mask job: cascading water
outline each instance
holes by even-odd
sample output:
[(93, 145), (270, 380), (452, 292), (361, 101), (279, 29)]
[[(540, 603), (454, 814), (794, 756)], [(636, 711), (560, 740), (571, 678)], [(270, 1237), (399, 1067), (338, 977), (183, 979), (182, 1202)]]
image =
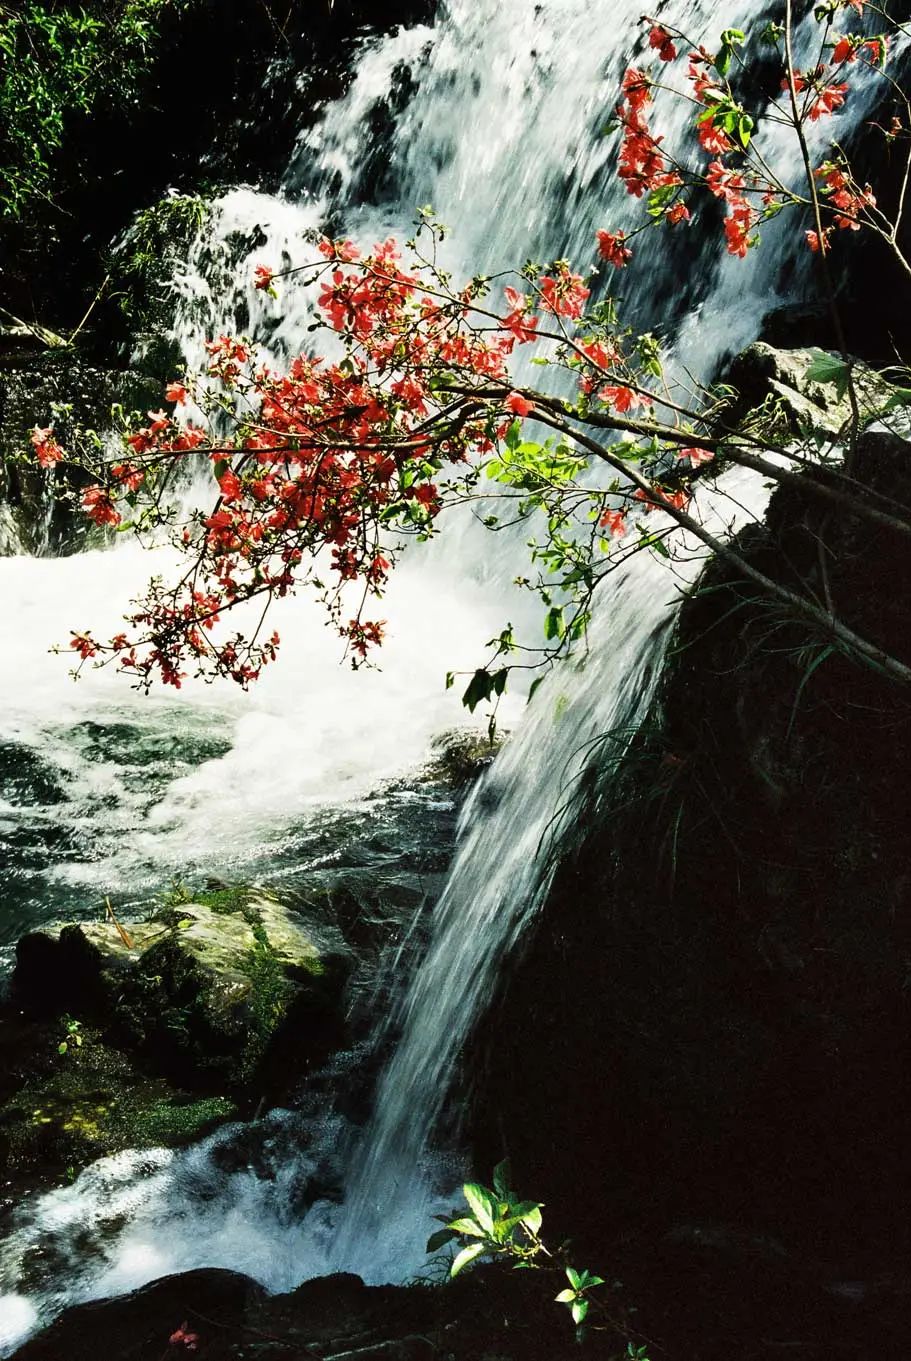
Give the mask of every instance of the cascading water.
[[(400, 568), (385, 609), (394, 626), (382, 673), (344, 676), (331, 637), (305, 602), (287, 602), (280, 623), (287, 655), (249, 699), (190, 687), (182, 703), (137, 699), (115, 677), (89, 675), (75, 691), (45, 647), (87, 623), (100, 630), (151, 572), (147, 554), (131, 547), (59, 561), (12, 558), (0, 562), (0, 585), (9, 619), (0, 677), (8, 697), (3, 740), (41, 766), (57, 800), (0, 803), (0, 831), (15, 849), (25, 823), (48, 825), (23, 875), (23, 912), (10, 931), (76, 906), (93, 886), (135, 897), (170, 874), (242, 865), (255, 874), (286, 852), (289, 829), (320, 806), (362, 795), (385, 774), (419, 762), (433, 733), (452, 722), (458, 710), (440, 691), (443, 671), (476, 663), (478, 646), (524, 608), (502, 583), (515, 570), (514, 545), (483, 538), (471, 523)], [(586, 664), (552, 676), (464, 811), (459, 850), (434, 917), (431, 945), (394, 1019), (402, 1034), (380, 1084), (373, 1120), (353, 1144), (330, 1113), (309, 1126), (310, 1149), (351, 1146), (344, 1204), (297, 1210), (295, 1193), (313, 1153), (291, 1152), (295, 1118), (276, 1114), (264, 1125), (264, 1147), (274, 1146), (280, 1175), (266, 1182), (249, 1171), (225, 1175), (214, 1156), (224, 1133), (183, 1154), (139, 1153), (102, 1161), (69, 1186), (23, 1206), (0, 1257), (6, 1276), (0, 1303), (0, 1346), (8, 1347), (67, 1302), (127, 1289), (166, 1271), (211, 1264), (244, 1269), (276, 1289), (343, 1265), (373, 1279), (397, 1279), (418, 1265), (430, 1207), (450, 1186), (428, 1161), (428, 1140), (450, 1084), (460, 1046), (490, 990), (498, 966), (548, 886), (538, 853), (582, 763), (585, 744), (607, 729), (629, 727), (647, 704), (678, 591), (698, 570), (698, 559), (684, 553), (675, 568), (640, 555), (603, 587)], [(281, 197), (238, 188), (219, 200), (174, 285), (179, 296), (175, 334), (192, 368), (208, 333), (242, 328), (279, 362), (306, 344), (311, 305), (303, 289), (287, 284), (278, 307), (252, 288), (253, 264), (287, 265), (301, 256), (303, 231), (326, 222), (359, 238), (405, 233), (415, 205), (429, 201), (453, 229), (450, 264), (467, 275), (554, 254), (588, 260), (596, 226), (633, 226), (638, 210), (610, 179), (611, 142), (599, 136), (638, 34), (639, 5), (628, 0), (450, 0), (434, 23), (364, 43), (349, 90), (297, 146)], [(717, 242), (689, 245), (685, 292), (664, 235), (647, 234), (624, 281), (628, 318), (657, 328), (688, 367), (707, 374), (723, 354), (755, 336), (763, 313), (773, 304), (787, 242), (773, 226), (751, 267), (724, 257)], [(717, 530), (761, 513), (766, 492), (755, 480), (735, 474), (701, 498), (701, 513)], [(707, 0), (687, 0), (674, 15), (697, 41), (711, 34), (716, 14)], [(189, 750), (183, 769), (162, 755), (140, 766), (126, 752), (143, 743)], [(59, 1269), (52, 1281), (29, 1279), (28, 1263), (50, 1245)], [(660, 116), (672, 142), (689, 110), (671, 101)], [(753, 8), (741, 0), (724, 19), (747, 26)], [(797, 159), (782, 143), (783, 164), (799, 179)], [(866, 112), (860, 95), (849, 110), (853, 122)], [(62, 826), (71, 840), (56, 853)]]

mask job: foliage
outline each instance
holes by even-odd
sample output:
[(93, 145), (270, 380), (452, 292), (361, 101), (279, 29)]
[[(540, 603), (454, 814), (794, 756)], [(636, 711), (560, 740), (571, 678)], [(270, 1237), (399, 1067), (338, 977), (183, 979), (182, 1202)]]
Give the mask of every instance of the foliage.
[(64, 1026), (64, 1037), (57, 1046), (57, 1052), (63, 1057), (71, 1048), (80, 1049), (83, 1043), (82, 1022), (65, 1015), (62, 1019)]
[[(548, 1248), (541, 1237), (542, 1217), (540, 1203), (522, 1200), (509, 1187), (509, 1164), (505, 1160), (494, 1168), (492, 1189), (471, 1181), (462, 1186), (469, 1213), (450, 1218), (439, 1216), (445, 1227), (432, 1235), (427, 1244), (427, 1253), (437, 1253), (452, 1242), (460, 1245), (450, 1264), (449, 1273), (452, 1278), (482, 1259), (507, 1259), (518, 1269), (547, 1269), (563, 1272), (568, 1283), (554, 1298), (568, 1308), (580, 1341), (593, 1303), (590, 1292), (605, 1284), (604, 1279), (586, 1270), (579, 1271), (566, 1260), (565, 1247), (555, 1251)], [(641, 1361), (648, 1361), (647, 1348), (628, 1343), (626, 1356)], [(618, 1327), (604, 1313), (610, 1328)]]
[(34, 200), (52, 195), (55, 157), (63, 145), (68, 123), (73, 117), (88, 115), (107, 100), (125, 108), (137, 100), (139, 82), (154, 56), (159, 24), (166, 12), (183, 10), (192, 0), (119, 0), (112, 6), (89, 0), (80, 5), (63, 0), (28, 0), (20, 9), (0, 3), (0, 215), (19, 218)]
[(172, 191), (136, 215), (127, 233), (112, 254), (111, 269), (117, 298), (122, 310), (135, 324), (143, 324), (153, 318), (155, 288), (169, 264), (173, 262), (201, 228), (208, 212), (208, 201), (201, 195), (184, 194)]
[[(365, 251), (350, 241), (313, 234), (314, 258), (278, 274), (265, 263), (255, 269), (255, 287), (274, 297), (279, 276), (293, 276), (319, 292), (314, 330), (332, 333), (328, 354), (302, 353), (283, 374), (263, 363), (247, 340), (225, 335), (208, 342), (208, 371), (165, 389), (171, 409), (149, 413), (148, 423), (122, 430), (123, 452), (113, 459), (97, 443), (68, 451), (92, 480), (82, 493), (83, 510), (96, 524), (153, 536), (168, 532), (187, 560), (178, 582), (155, 581), (108, 643), (82, 631), (71, 638), (79, 663), (112, 661), (146, 688), (156, 679), (178, 687), (186, 675), (225, 676), (246, 687), (277, 655), (280, 638), (265, 625), (269, 603), (306, 583), (323, 601), (356, 667), (382, 642), (385, 621), (370, 614), (405, 543), (434, 535), (442, 510), (465, 504), (492, 530), (529, 521), (531, 566), (518, 583), (538, 595), (544, 608), (544, 645), (522, 645), (508, 626), (490, 642), (489, 660), (470, 675), (463, 699), (469, 708), (498, 701), (515, 666), (546, 667), (584, 640), (596, 587), (632, 555), (646, 550), (667, 558), (700, 544), (736, 565), (749, 581), (838, 646), (907, 685), (910, 667), (849, 627), (812, 583), (797, 591), (770, 579), (704, 526), (693, 498), (696, 482), (737, 463), (775, 482), (800, 482), (835, 515), (851, 515), (894, 535), (911, 536), (909, 513), (854, 477), (851, 454), (862, 425), (886, 414), (859, 391), (845, 353), (817, 367), (816, 378), (847, 394), (851, 414), (834, 440), (807, 429), (797, 438), (766, 408), (744, 421), (730, 420), (728, 394), (666, 374), (659, 339), (622, 326), (614, 297), (595, 271), (583, 278), (565, 258), (459, 284), (439, 262), (445, 229), (423, 208), (406, 256), (392, 239)], [(683, 230), (699, 213), (712, 222), (721, 203), (726, 250), (742, 260), (757, 246), (762, 223), (787, 211), (802, 225), (825, 281), (838, 233), (866, 230), (887, 243), (901, 276), (911, 276), (899, 243), (903, 198), (891, 221), (838, 149), (814, 167), (805, 128), (830, 116), (848, 100), (854, 73), (864, 68), (885, 80), (886, 33), (840, 34), (835, 22), (864, 20), (862, 0), (834, 2), (818, 8), (821, 61), (804, 72), (794, 66), (790, 1), (778, 23), (747, 33), (727, 28), (714, 54), (669, 26), (650, 24), (647, 38), (660, 70), (627, 69), (617, 105), (618, 177), (647, 210), (641, 229)], [(649, 124), (658, 87), (691, 106), (690, 144), (676, 149)], [(780, 73), (779, 93), (746, 107), (737, 82), (772, 44)], [(213, 504), (187, 513), (173, 488), (202, 459), (211, 470)], [(601, 261), (621, 272), (632, 257), (635, 234), (604, 229), (596, 235)], [(788, 184), (774, 154), (784, 126), (808, 167), (805, 185)], [(517, 387), (509, 369), (512, 353), (524, 347), (551, 382)], [(48, 428), (31, 437), (38, 463), (49, 468), (66, 456)], [(226, 637), (218, 621), (232, 609), (253, 603), (254, 625)], [(911, 111), (882, 133), (911, 157)], [(684, 42), (689, 53), (682, 87), (669, 84)], [(907, 388), (896, 388), (887, 408), (905, 404)], [(802, 476), (819, 463), (826, 466), (825, 480)]]

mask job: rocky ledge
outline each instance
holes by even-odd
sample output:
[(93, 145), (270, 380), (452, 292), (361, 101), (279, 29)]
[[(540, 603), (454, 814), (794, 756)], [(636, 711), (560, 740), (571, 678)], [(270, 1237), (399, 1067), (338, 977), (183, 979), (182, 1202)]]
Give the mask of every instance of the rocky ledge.
[(266, 891), (222, 887), (172, 902), (141, 923), (80, 923), (28, 934), (19, 941), (8, 1006), (0, 1018), (0, 1046), (6, 1055), (0, 1087), (0, 1146), (11, 1169), (39, 1168), (42, 1177), (58, 1178), (97, 1157), (126, 1147), (187, 1142), (299, 1078), (345, 1043), (346, 1034), (341, 999), (353, 962), (341, 937), (327, 924), (317, 933), (288, 907)]

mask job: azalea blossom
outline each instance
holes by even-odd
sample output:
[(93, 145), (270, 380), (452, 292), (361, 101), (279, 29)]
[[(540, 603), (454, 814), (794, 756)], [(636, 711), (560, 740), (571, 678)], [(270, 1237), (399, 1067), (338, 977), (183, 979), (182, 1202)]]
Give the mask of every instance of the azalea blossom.
[(655, 24), (651, 29), (649, 36), (649, 45), (658, 51), (659, 58), (663, 61), (668, 62), (673, 61), (677, 55), (677, 50), (669, 33), (662, 26)]
[(687, 459), (693, 467), (697, 467), (714, 459), (714, 453), (706, 448), (698, 447), (688, 447), (679, 449), (676, 453), (677, 460), (682, 460)]
[(30, 434), (30, 441), (34, 449), (37, 461), (42, 468), (47, 469), (52, 467), (65, 457), (65, 451), (53, 438), (53, 427), (42, 428), (35, 426)]
[(193, 1351), (197, 1350), (200, 1336), (196, 1333), (188, 1331), (188, 1323), (186, 1320), (169, 1336), (169, 1344), (172, 1346), (181, 1346), (189, 1351)]
[(612, 233), (605, 230), (600, 230), (596, 233), (600, 256), (618, 269), (624, 267), (632, 257), (632, 251), (625, 243), (626, 237), (623, 231)]
[(520, 417), (526, 417), (533, 409), (533, 403), (517, 392), (515, 391), (509, 393), (504, 404), (509, 411)]
[(627, 527), (626, 513), (612, 509), (607, 509), (602, 514), (599, 520), (599, 526), (611, 537), (620, 538), (625, 534)]

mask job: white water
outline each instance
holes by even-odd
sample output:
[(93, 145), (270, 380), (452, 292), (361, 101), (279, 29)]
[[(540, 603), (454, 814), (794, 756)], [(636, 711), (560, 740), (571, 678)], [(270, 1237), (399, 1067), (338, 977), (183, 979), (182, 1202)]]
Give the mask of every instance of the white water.
[[(646, 703), (681, 581), (699, 570), (695, 559), (671, 575), (661, 563), (640, 556), (604, 587), (587, 666), (554, 675), (464, 813), (460, 848), (435, 919), (430, 952), (401, 1007), (402, 1037), (380, 1086), (377, 1111), (346, 1171), (347, 1203), (297, 1211), (295, 1189), (309, 1174), (293, 1118), (275, 1118), (263, 1137), (274, 1146), (275, 1180), (219, 1172), (210, 1155), (226, 1134), (184, 1154), (126, 1154), (89, 1168), (73, 1185), (25, 1206), (3, 1256), (9, 1293), (0, 1299), (0, 1346), (9, 1346), (66, 1302), (123, 1290), (168, 1271), (199, 1265), (236, 1266), (277, 1290), (336, 1266), (359, 1270), (369, 1279), (400, 1279), (420, 1264), (430, 1208), (450, 1187), (428, 1153), (428, 1139), (469, 1026), (491, 989), (498, 965), (546, 890), (537, 854), (590, 737), (633, 721)], [(48, 645), (87, 625), (100, 630), (149, 574), (148, 558), (129, 548), (62, 561), (0, 560), (0, 593), (7, 627), (0, 676), (7, 699), (0, 734), (29, 748), (65, 775), (69, 801), (46, 817), (71, 817), (91, 852), (64, 859), (42, 875), (43, 892), (131, 890), (190, 867), (267, 866), (276, 837), (313, 807), (362, 795), (378, 778), (419, 761), (433, 733), (458, 717), (457, 699), (441, 690), (444, 671), (476, 664), (480, 646), (522, 607), (501, 583), (516, 571), (514, 545), (476, 536), (471, 526), (402, 567), (383, 610), (393, 625), (381, 672), (352, 676), (337, 667), (335, 641), (304, 601), (289, 603), (279, 624), (288, 653), (249, 698), (190, 686), (179, 700), (142, 700), (111, 676), (88, 675), (74, 691)], [(178, 335), (192, 367), (206, 335), (242, 324), (278, 358), (304, 345), (310, 307), (303, 290), (286, 287), (279, 307), (251, 288), (255, 263), (284, 264), (300, 256), (302, 232), (335, 210), (350, 234), (372, 240), (392, 229), (404, 235), (414, 205), (430, 201), (455, 230), (451, 254), (467, 273), (563, 252), (587, 260), (596, 226), (631, 226), (639, 209), (610, 180), (611, 143), (599, 137), (635, 37), (641, 6), (628, 0), (452, 0), (435, 24), (366, 44), (349, 92), (298, 146), (282, 197), (237, 189), (220, 201), (179, 277)], [(711, 252), (688, 272), (685, 293), (668, 273), (663, 236), (647, 239), (624, 283), (633, 312), (644, 321), (674, 320), (668, 337), (682, 361), (707, 373), (720, 355), (754, 337), (763, 312), (774, 304), (785, 241), (772, 229), (758, 257), (745, 264)], [(164, 782), (156, 798), (138, 797), (115, 756), (88, 766), (71, 729), (88, 718), (103, 729), (120, 722), (134, 734), (215, 731), (226, 747)], [(403, 63), (416, 89), (394, 122), (382, 194), (368, 201), (371, 146), (364, 127)], [(765, 492), (739, 477), (703, 501), (702, 514), (715, 521), (760, 514)], [(693, 0), (674, 9), (696, 39), (713, 30), (714, 6)], [(30, 1281), (27, 1267), (48, 1246), (70, 1262), (62, 1279)], [(348, 1147), (351, 1136), (330, 1118), (309, 1136), (318, 1149)], [(684, 107), (671, 104), (664, 122), (677, 131)], [(741, 2), (724, 22), (747, 21), (751, 7)], [(267, 244), (237, 247), (258, 226)], [(121, 1208), (129, 1220), (125, 1230), (105, 1227)], [(108, 805), (103, 837), (97, 830), (102, 797)]]

